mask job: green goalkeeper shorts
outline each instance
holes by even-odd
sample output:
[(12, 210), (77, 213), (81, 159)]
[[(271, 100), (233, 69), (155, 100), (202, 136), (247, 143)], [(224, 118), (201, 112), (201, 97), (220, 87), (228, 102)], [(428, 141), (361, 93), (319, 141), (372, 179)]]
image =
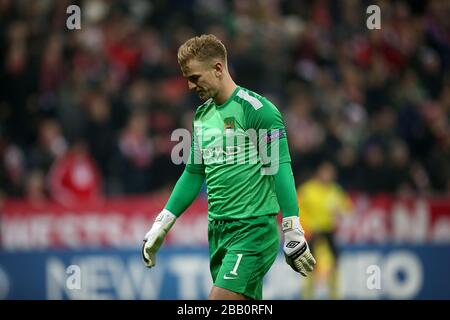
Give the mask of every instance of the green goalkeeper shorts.
[(274, 262), (277, 256), (279, 250), (280, 238), (276, 214), (234, 221), (214, 220), (210, 221), (208, 227), (209, 250), (210, 256), (210, 269), (214, 285), (243, 295), (252, 299), (262, 299), (263, 278)]

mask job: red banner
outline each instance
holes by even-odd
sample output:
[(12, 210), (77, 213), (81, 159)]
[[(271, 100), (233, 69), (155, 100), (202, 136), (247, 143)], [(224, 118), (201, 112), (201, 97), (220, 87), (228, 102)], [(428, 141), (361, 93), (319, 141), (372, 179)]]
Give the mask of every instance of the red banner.
[[(101, 203), (91, 204), (80, 203), (69, 208), (53, 203), (31, 204), (21, 200), (7, 200), (0, 216), (0, 239), (2, 248), (8, 250), (31, 250), (53, 248), (115, 247), (122, 248), (139, 246), (142, 242), (143, 237), (150, 227), (157, 213), (162, 209), (168, 198), (168, 194), (145, 197), (130, 197), (109, 199)], [(353, 210), (338, 220), (336, 231), (337, 239), (342, 243), (450, 243), (450, 199), (396, 199), (384, 196), (371, 198), (363, 196), (355, 196)], [(185, 246), (207, 245), (207, 204), (206, 199), (199, 197), (179, 219), (167, 236), (166, 244), (173, 244)]]
[[(0, 216), (0, 238), (2, 248), (8, 250), (30, 250), (52, 248), (118, 247), (124, 248), (139, 246), (157, 214), (164, 206), (168, 198), (168, 194), (145, 197), (129, 197), (108, 199), (102, 202), (86, 204), (81, 203), (67, 208), (55, 202), (32, 204), (19, 200), (7, 200)], [(207, 243), (207, 201), (199, 197), (179, 219), (167, 237), (167, 244), (175, 243), (179, 245), (198, 245)]]
[(384, 195), (373, 197), (369, 197), (361, 195), (353, 196), (353, 207), (352, 212), (342, 217), (338, 222), (336, 230), (337, 239), (342, 243), (450, 243), (450, 198), (426, 198), (404, 199), (394, 198)]

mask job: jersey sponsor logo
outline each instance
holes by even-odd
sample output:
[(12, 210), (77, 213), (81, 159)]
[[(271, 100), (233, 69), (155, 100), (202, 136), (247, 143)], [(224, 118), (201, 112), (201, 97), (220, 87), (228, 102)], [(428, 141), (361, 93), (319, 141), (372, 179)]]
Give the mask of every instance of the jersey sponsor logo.
[(276, 173), (278, 169), (279, 152), (279, 148), (278, 144), (264, 143), (269, 135), (268, 142), (284, 135), (284, 131), (263, 129), (257, 130), (251, 128), (246, 130), (239, 128), (235, 117), (228, 117), (223, 120), (224, 130), (216, 127), (204, 128), (199, 125), (194, 124), (194, 147), (198, 145), (198, 152), (193, 153), (201, 156), (194, 159), (195, 163), (199, 163), (208, 165), (215, 164), (256, 164), (259, 162), (264, 165), (261, 169), (261, 174), (266, 175), (271, 175)]
[(237, 146), (227, 146), (226, 148), (220, 147), (209, 148), (201, 149), (202, 154), (205, 161), (205, 162), (212, 163), (224, 161), (228, 159), (228, 157), (230, 157), (236, 155), (241, 151), (241, 147)]

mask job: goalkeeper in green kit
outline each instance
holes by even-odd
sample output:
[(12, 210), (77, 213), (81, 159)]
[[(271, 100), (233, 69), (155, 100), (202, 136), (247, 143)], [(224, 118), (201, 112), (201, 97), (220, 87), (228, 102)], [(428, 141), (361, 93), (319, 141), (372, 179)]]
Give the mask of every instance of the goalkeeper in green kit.
[(208, 297), (215, 300), (262, 299), (263, 279), (277, 257), (280, 242), (277, 215), (281, 208), (284, 239), (283, 250), (288, 264), (296, 271), (305, 276), (314, 269), (315, 261), (310, 251), (300, 224), (296, 188), (292, 171), (285, 127), (280, 112), (268, 99), (235, 84), (228, 71), (226, 47), (212, 34), (188, 39), (178, 50), (178, 61), (190, 90), (194, 90), (204, 102), (197, 108), (193, 121), (191, 151), (185, 170), (177, 182), (164, 209), (159, 213), (151, 228), (145, 236), (142, 251), (144, 262), (147, 267), (155, 266), (156, 253), (176, 219), (187, 209), (197, 196), (205, 179), (208, 197), (208, 235), (211, 273), (214, 284)]

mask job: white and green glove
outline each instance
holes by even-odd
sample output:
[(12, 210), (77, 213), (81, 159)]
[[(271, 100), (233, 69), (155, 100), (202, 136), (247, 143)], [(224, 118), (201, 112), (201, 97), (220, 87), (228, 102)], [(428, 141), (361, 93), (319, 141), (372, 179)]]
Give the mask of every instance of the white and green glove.
[(175, 222), (177, 217), (169, 211), (164, 208), (158, 215), (155, 220), (151, 228), (147, 233), (144, 238), (144, 242), (142, 248), (142, 255), (145, 265), (149, 268), (154, 267), (156, 262), (156, 253), (162, 244), (165, 237), (167, 233)]
[(298, 216), (292, 216), (290, 217), (286, 217), (282, 219), (282, 229), (284, 233), (284, 244), (283, 248), (286, 261), (295, 271), (306, 277), (308, 272), (312, 271), (316, 262), (310, 251), (306, 240), (304, 236), (304, 231), (301, 226)]

